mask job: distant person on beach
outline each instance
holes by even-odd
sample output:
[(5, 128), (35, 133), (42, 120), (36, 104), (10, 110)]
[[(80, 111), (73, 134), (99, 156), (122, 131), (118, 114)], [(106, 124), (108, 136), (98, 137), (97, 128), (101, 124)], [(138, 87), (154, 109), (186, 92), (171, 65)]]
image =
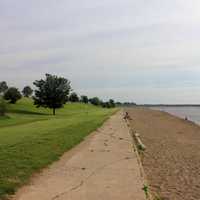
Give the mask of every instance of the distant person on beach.
[(129, 112), (125, 112), (125, 114), (124, 119), (127, 120), (132, 120), (128, 113)]
[(185, 118), (186, 121), (188, 121), (187, 115)]

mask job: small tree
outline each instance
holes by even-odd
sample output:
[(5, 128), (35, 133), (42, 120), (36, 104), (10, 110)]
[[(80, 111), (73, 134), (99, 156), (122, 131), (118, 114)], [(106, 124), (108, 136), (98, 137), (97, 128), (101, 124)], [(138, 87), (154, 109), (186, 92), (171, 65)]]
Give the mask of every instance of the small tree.
[(89, 101), (88, 97), (84, 95), (82, 95), (81, 98), (81, 102), (87, 104)]
[(97, 106), (101, 104), (101, 102), (99, 98), (98, 97), (94, 97), (90, 99), (89, 98), (89, 102), (92, 104)]
[(8, 88), (8, 86), (6, 82), (5, 81), (1, 81), (3, 82), (0, 82), (0, 94), (3, 93), (5, 93)]
[(115, 107), (115, 103), (113, 99), (110, 99), (109, 101), (110, 107)]
[(72, 93), (71, 93), (69, 97), (69, 101), (74, 102), (79, 102), (79, 99), (78, 95), (74, 92)]
[(9, 101), (9, 103), (15, 104), (20, 98), (21, 100), (22, 95), (21, 97), (21, 94), (18, 89), (14, 87), (12, 87), (8, 88), (9, 89), (5, 92), (4, 96), (4, 100), (5, 99)]
[(26, 97), (30, 97), (33, 93), (33, 91), (31, 87), (29, 86), (25, 86), (23, 90), (22, 91), (22, 92), (25, 98)]
[(35, 90), (34, 103), (37, 107), (43, 106), (41, 107), (49, 108), (53, 109), (53, 115), (55, 115), (55, 110), (62, 107), (66, 103), (68, 95), (71, 89), (70, 82), (66, 79), (62, 77), (58, 77), (54, 75), (46, 74), (46, 76), (45, 80), (41, 79), (42, 80), (36, 80), (34, 83), (34, 84), (37, 88), (37, 90)]
[(6, 112), (7, 108), (7, 104), (5, 100), (1, 97), (0, 98), (0, 116), (4, 116)]

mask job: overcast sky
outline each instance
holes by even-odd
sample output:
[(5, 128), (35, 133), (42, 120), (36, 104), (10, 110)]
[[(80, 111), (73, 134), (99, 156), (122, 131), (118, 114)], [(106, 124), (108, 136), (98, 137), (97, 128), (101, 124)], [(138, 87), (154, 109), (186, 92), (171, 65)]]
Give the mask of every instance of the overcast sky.
[(104, 99), (111, 98), (122, 101), (135, 101), (139, 103), (200, 103), (200, 0), (169, 0), (165, 1), (157, 0), (42, 0), (0, 0), (0, 80), (6, 80), (11, 85), (21, 88), (25, 85), (31, 85), (34, 80), (44, 77), (45, 72), (63, 76), (71, 80), (73, 89), (80, 94), (86, 94), (90, 96), (98, 96)]

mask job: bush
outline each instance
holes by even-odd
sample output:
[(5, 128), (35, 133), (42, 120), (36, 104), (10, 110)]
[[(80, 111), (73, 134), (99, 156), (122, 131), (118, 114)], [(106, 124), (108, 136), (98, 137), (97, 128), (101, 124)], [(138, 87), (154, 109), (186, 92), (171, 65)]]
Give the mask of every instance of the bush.
[(18, 101), (17, 100), (21, 99), (22, 96), (18, 89), (14, 87), (9, 88), (7, 91), (6, 91), (4, 95), (4, 99), (8, 100), (10, 104), (11, 103), (14, 104)]
[(0, 116), (4, 116), (7, 110), (7, 104), (5, 100), (1, 97), (0, 98)]

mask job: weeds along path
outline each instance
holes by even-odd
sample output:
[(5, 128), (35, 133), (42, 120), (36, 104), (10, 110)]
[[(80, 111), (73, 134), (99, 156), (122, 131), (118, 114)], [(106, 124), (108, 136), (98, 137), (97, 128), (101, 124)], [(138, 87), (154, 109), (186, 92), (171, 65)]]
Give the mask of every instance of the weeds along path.
[(137, 158), (132, 146), (132, 139), (129, 133), (129, 129), (123, 119), (121, 111), (114, 115), (100, 128), (92, 134), (83, 142), (70, 151), (64, 154), (61, 159), (39, 174), (33, 177), (30, 184), (21, 188), (13, 198), (13, 200), (92, 200), (100, 200), (104, 199), (115, 200), (145, 200), (144, 192), (142, 191), (143, 181), (140, 175), (139, 164), (138, 166)]

